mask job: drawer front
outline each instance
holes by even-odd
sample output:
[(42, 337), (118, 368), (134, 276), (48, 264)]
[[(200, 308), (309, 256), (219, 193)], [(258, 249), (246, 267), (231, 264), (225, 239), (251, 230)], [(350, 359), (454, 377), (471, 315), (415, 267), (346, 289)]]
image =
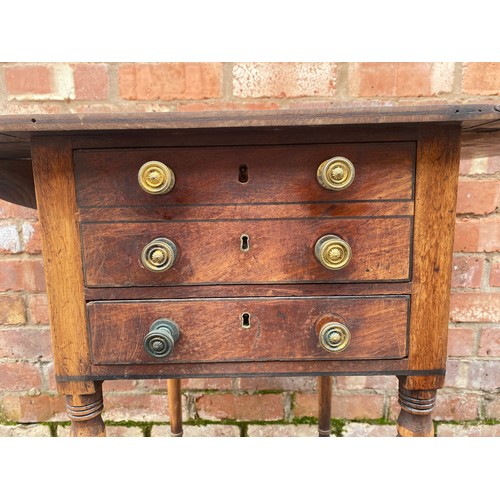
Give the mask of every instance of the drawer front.
[[(220, 299), (216, 300), (202, 299), (124, 302), (92, 302), (87, 305), (93, 364), (207, 363), (214, 362), (336, 360), (401, 359), (407, 355), (407, 325), (409, 301), (407, 296), (387, 297), (344, 297), (286, 298), (266, 299), (262, 298)], [(148, 354), (144, 347), (144, 338), (149, 332), (152, 324), (159, 319), (168, 319), (178, 326), (180, 334), (170, 355), (160, 359)], [(343, 324), (350, 332), (350, 342), (342, 352), (329, 352), (321, 347), (318, 333), (325, 321)]]
[[(395, 143), (329, 144), (290, 146), (257, 146), (98, 150), (79, 150), (74, 153), (76, 184), (78, 203), (80, 207), (126, 207), (184, 205), (286, 203), (316, 203), (349, 200), (355, 201), (370, 200), (409, 200), (413, 198), (413, 182), (415, 159), (415, 143), (411, 142)], [(324, 161), (337, 156), (347, 157), (355, 167), (355, 178), (350, 186), (340, 191), (327, 190), (319, 184), (316, 177), (318, 168)], [(175, 185), (168, 193), (157, 195), (148, 194), (138, 184), (138, 173), (141, 166), (150, 161), (159, 161), (171, 168), (175, 176)]]
[[(390, 281), (404, 281), (409, 279), (410, 248), (412, 217), (359, 218), (213, 221), (109, 224), (105, 223), (83, 223), (82, 228), (86, 286), (91, 287), (159, 286), (186, 284), (231, 284)], [(351, 248), (352, 258), (344, 268), (332, 270), (323, 266), (315, 256), (315, 245), (323, 235), (335, 235), (346, 241)], [(175, 244), (178, 253), (173, 266), (162, 272), (152, 272), (141, 261), (142, 250), (156, 238), (168, 239)]]

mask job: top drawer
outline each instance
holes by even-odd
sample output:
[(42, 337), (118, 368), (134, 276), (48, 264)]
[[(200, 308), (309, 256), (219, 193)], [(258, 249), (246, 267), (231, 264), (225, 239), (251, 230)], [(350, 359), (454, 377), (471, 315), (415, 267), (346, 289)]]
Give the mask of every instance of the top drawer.
[[(316, 203), (337, 201), (408, 200), (413, 199), (413, 180), (415, 160), (415, 142), (398, 142), (394, 143), (325, 144), (282, 146), (183, 147), (136, 149), (78, 150), (74, 153), (76, 184), (78, 203), (80, 208), (188, 205), (286, 203)], [(350, 160), (355, 168), (355, 180), (346, 188), (340, 191), (328, 190), (320, 185), (316, 176), (319, 165), (328, 159), (339, 155)], [(174, 171), (175, 185), (170, 192), (158, 195), (147, 194), (138, 184), (138, 173), (141, 166), (148, 161), (160, 161)]]

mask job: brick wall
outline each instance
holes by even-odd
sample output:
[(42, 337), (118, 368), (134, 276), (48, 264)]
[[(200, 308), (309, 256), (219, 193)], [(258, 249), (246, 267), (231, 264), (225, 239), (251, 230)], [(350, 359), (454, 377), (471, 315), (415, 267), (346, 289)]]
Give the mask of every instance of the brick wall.
[[(116, 64), (94, 63), (20, 64), (2, 63), (0, 67), (0, 114), (109, 112), (192, 111), (238, 109), (281, 109), (461, 102), (498, 102), (500, 91), (500, 63), (198, 63)], [(500, 157), (461, 162), (453, 274), (448, 371), (445, 388), (440, 391), (434, 416), (438, 436), (500, 436)], [(55, 388), (37, 212), (0, 201), (0, 436), (64, 436), (69, 433), (63, 403)], [(183, 381), (185, 435), (316, 435), (316, 379), (312, 378), (200, 379)], [(334, 382), (333, 430), (337, 436), (394, 435), (398, 410), (395, 377), (335, 377)], [(168, 406), (164, 381), (147, 381), (105, 381), (107, 434), (123, 436), (168, 436)]]

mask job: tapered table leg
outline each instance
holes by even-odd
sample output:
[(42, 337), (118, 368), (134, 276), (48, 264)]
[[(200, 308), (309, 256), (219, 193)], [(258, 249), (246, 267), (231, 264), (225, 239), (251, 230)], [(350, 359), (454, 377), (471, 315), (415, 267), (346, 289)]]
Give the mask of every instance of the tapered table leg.
[(104, 422), (101, 415), (104, 405), (103, 405), (102, 382), (95, 382), (96, 393), (80, 395), (76, 394), (66, 396), (67, 413), (71, 421), (71, 428), (70, 435), (73, 437), (103, 437), (106, 435)]
[(182, 416), (182, 409), (181, 386), (181, 379), (168, 379), (167, 382), (168, 397), (170, 412), (170, 425), (172, 437), (183, 437)]
[(431, 414), (435, 404), (437, 390), (407, 390), (400, 381), (399, 390), (399, 403), (401, 407), (401, 411), (397, 423), (398, 436), (405, 437), (434, 437), (434, 428)]
[(318, 423), (318, 431), (319, 437), (330, 437), (331, 431), (331, 410), (332, 388), (332, 377), (328, 376), (320, 376), (318, 379), (318, 416), (319, 414)]

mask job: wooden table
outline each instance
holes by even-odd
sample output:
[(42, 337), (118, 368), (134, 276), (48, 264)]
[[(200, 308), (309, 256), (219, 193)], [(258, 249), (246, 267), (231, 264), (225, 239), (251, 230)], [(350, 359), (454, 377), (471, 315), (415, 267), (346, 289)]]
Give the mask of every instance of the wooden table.
[(253, 112), (24, 116), (0, 116), (0, 198), (38, 209), (41, 224), (57, 387), (66, 398), (74, 436), (104, 435), (102, 380), (168, 378), (172, 432), (182, 436), (179, 378), (313, 375), (319, 377), (319, 435), (330, 435), (331, 375), (396, 375), (399, 379), (400, 414), (397, 427), (400, 436), (433, 436), (431, 413), (445, 374), (452, 250), (459, 155), (470, 157), (500, 154), (500, 108), (490, 104), (401, 108)]

